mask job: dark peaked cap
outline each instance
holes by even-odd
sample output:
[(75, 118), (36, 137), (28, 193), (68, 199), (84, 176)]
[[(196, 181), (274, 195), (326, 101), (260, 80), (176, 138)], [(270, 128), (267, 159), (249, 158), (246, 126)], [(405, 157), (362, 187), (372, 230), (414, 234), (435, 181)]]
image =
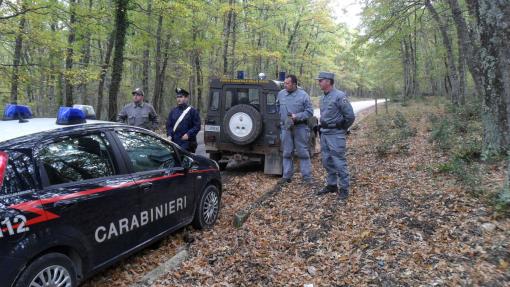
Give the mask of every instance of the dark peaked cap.
[(176, 95), (178, 95), (189, 96), (189, 92), (188, 92), (185, 90), (181, 88), (177, 88), (175, 89)]

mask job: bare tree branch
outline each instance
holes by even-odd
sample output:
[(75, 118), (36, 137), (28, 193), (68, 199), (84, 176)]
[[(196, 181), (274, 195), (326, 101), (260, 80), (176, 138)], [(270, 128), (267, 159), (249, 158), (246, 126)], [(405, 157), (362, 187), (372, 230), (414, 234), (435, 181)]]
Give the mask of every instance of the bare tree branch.
[[(0, 16), (0, 21), (9, 19), (22, 15), (26, 14), (30, 12), (34, 12), (40, 10), (48, 8), (48, 6), (40, 6), (42, 7), (28, 8), (21, 11), (17, 11), (16, 13), (10, 15), (4, 16)], [(1, 2), (0, 4), (1, 6)]]

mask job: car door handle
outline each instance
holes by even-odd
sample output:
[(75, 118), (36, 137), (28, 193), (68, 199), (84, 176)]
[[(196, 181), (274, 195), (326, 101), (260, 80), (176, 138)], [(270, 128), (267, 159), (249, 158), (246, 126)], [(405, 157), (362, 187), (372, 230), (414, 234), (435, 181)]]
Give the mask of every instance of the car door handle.
[(140, 184), (140, 189), (141, 187), (142, 191), (146, 192), (151, 190), (152, 188), (153, 183), (149, 182), (144, 183)]

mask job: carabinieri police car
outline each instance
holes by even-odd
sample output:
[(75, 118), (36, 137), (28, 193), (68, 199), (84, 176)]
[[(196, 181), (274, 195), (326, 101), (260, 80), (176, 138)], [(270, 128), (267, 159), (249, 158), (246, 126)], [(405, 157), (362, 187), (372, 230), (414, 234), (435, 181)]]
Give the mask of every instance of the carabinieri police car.
[(0, 121), (0, 286), (32, 287), (39, 286), (76, 286), (92, 274), (178, 229), (191, 223), (198, 228), (210, 228), (215, 222), (219, 213), (222, 185), (218, 164), (212, 160), (183, 151), (177, 145), (145, 129), (115, 123), (86, 120), (83, 110), (61, 107), (57, 119), (31, 118), (31, 110), (27, 106), (8, 105), (4, 113), (4, 121)]

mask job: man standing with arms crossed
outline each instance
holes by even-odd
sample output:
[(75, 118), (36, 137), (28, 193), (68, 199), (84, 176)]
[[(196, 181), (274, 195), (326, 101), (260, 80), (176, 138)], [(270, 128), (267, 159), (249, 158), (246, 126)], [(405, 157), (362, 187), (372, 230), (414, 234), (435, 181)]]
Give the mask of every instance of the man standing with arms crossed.
[(283, 176), (279, 183), (284, 184), (290, 183), (294, 172), (293, 165), (293, 154), (295, 149), (300, 162), (300, 169), (304, 182), (308, 185), (312, 186), (312, 176), (310, 154), (310, 129), (308, 125), (308, 119), (313, 116), (313, 107), (309, 95), (303, 90), (298, 88), (297, 79), (295, 75), (289, 75), (285, 78), (284, 85), (284, 89), (278, 93), (279, 110), (281, 127), (281, 139), (283, 151)]
[(144, 92), (139, 88), (135, 88), (132, 93), (133, 97), (133, 102), (124, 106), (120, 113), (119, 113), (117, 117), (117, 121), (122, 122), (127, 124), (144, 128), (148, 129), (153, 131), (157, 129), (159, 125), (159, 121), (158, 116), (153, 106), (148, 103), (144, 102)]
[(327, 72), (320, 72), (317, 79), (320, 87), (324, 94), (321, 98), (320, 103), (320, 116), (321, 136), (320, 141), (321, 145), (322, 163), (327, 172), (327, 185), (320, 191), (316, 194), (321, 195), (332, 192), (334, 193), (338, 192), (338, 182), (340, 185), (339, 200), (347, 200), (349, 187), (349, 174), (345, 156), (346, 150), (346, 132), (355, 120), (355, 116), (351, 105), (344, 92), (337, 90), (334, 86), (335, 73)]

